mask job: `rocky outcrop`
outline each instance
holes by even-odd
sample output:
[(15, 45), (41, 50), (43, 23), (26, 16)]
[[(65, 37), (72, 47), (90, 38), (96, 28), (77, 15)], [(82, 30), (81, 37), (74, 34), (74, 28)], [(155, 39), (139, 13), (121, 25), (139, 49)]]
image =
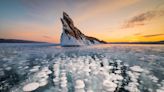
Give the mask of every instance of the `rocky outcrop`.
[(63, 28), (63, 33), (62, 31), (60, 42), (61, 40), (61, 46), (77, 46), (88, 45), (97, 44), (106, 43), (106, 42), (99, 40), (96, 38), (87, 36), (82, 33), (79, 29), (75, 27), (73, 22), (71, 18), (69, 17), (67, 13), (63, 12), (63, 18), (61, 18), (61, 20)]

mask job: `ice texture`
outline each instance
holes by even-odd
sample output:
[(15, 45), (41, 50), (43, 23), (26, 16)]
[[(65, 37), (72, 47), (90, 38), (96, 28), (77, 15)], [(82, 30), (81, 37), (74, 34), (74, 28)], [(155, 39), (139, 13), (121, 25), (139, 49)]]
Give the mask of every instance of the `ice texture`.
[(10, 44), (1, 44), (0, 47), (0, 92), (24, 92), (28, 91), (41, 92), (163, 92), (164, 90), (164, 61), (164, 50), (163, 45), (114, 45), (110, 44), (81, 47), (63, 47), (48, 45), (41, 45), (29, 44), (28, 46), (16, 44), (11, 46)]

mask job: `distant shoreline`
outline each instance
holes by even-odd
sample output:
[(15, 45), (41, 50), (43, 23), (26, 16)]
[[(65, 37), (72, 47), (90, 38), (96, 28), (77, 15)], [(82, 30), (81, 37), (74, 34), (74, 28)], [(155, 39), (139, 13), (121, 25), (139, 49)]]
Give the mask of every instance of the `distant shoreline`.
[[(26, 40), (12, 39), (0, 39), (0, 43), (47, 43), (49, 42), (44, 42), (34, 41)], [(164, 44), (164, 43), (163, 39), (162, 41), (150, 42), (109, 42), (105, 44)]]
[(164, 44), (164, 41), (158, 41), (156, 42), (110, 42), (107, 44)]
[(43, 42), (35, 41), (25, 40), (13, 39), (0, 39), (0, 43), (46, 43), (48, 42)]

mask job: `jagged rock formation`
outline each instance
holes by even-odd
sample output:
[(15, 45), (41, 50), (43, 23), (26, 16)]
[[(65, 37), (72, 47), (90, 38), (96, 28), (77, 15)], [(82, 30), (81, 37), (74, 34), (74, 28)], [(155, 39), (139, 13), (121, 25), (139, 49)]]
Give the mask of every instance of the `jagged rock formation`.
[(106, 43), (106, 42), (98, 40), (97, 38), (87, 36), (82, 33), (79, 29), (75, 27), (73, 22), (71, 18), (69, 17), (67, 13), (63, 12), (63, 18), (61, 18), (63, 29), (63, 30), (60, 41), (61, 41), (61, 46), (77, 46), (88, 45), (97, 44)]

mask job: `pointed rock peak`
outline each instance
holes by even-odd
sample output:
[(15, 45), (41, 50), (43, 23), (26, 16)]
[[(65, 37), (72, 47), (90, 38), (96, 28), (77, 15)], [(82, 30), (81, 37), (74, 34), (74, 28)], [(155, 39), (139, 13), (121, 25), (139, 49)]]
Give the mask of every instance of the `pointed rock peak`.
[(70, 16), (65, 12), (63, 12), (63, 17), (66, 16)]
[(73, 21), (66, 12), (63, 12), (63, 18), (61, 18), (62, 26), (63, 26), (63, 30), (60, 41), (61, 41), (61, 45), (64, 46), (74, 46), (89, 45), (95, 44), (106, 43), (103, 41), (101, 41), (96, 38), (87, 36), (82, 33), (79, 29), (75, 27)]
[(73, 24), (73, 21), (72, 20), (66, 12), (63, 12), (63, 21), (64, 19), (67, 23), (68, 24)]

